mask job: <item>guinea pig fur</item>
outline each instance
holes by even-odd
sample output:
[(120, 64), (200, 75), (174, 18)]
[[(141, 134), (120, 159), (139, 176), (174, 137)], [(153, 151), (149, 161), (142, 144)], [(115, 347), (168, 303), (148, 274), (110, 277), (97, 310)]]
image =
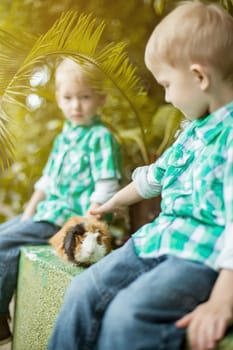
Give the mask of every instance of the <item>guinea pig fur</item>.
[(59, 256), (75, 265), (84, 266), (88, 266), (100, 259), (111, 251), (111, 235), (105, 222), (97, 220), (93, 218), (88, 218), (76, 216), (69, 219), (66, 223), (49, 241), (49, 242), (56, 250)]

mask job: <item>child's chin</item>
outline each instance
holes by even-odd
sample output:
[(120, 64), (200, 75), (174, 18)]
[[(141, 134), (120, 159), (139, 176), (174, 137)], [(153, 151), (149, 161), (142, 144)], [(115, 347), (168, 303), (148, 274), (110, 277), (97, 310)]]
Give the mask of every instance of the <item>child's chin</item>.
[(77, 125), (81, 126), (88, 125), (91, 123), (91, 120), (83, 118), (72, 118), (71, 121), (74, 127), (75, 126), (79, 126)]
[(73, 126), (80, 126), (87, 125), (87, 122), (83, 120), (75, 119), (76, 120), (72, 119), (71, 122)]

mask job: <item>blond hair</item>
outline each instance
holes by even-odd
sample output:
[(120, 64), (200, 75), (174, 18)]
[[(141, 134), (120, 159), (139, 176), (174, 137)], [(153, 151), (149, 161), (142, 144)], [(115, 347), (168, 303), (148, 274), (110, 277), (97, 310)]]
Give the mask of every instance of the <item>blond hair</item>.
[(77, 80), (78, 82), (83, 83), (91, 87), (94, 91), (99, 93), (103, 92), (104, 77), (102, 72), (94, 64), (87, 62), (77, 62), (72, 59), (68, 57), (64, 57), (59, 63), (55, 71), (55, 83), (57, 90), (64, 81), (64, 79), (70, 79), (72, 78)]
[(175, 67), (181, 66), (185, 64), (195, 63), (210, 66), (218, 70), (223, 79), (233, 82), (233, 18), (222, 8), (216, 4), (208, 3), (204, 3), (197, 1), (188, 1), (181, 3), (158, 24), (154, 30), (149, 40), (146, 48), (145, 59), (148, 66), (159, 64), (163, 61)]

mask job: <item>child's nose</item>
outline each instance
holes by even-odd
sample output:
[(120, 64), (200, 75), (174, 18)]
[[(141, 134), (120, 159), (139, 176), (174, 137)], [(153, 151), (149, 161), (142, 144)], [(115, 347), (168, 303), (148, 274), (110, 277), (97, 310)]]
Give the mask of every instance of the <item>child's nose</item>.
[(78, 109), (82, 108), (81, 107), (81, 103), (79, 99), (73, 99), (72, 103), (73, 107), (73, 108)]

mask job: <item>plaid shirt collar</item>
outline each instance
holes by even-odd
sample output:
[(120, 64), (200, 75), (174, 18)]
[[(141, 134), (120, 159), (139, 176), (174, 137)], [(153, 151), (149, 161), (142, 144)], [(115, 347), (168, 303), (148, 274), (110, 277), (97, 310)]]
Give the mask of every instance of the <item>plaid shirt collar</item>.
[(90, 129), (92, 126), (97, 124), (100, 123), (100, 117), (98, 116), (94, 116), (90, 125), (79, 125), (73, 126), (71, 122), (70, 121), (66, 121), (64, 124), (61, 135), (62, 135), (64, 142), (68, 144), (71, 142), (73, 142), (77, 143), (81, 139), (88, 129)]
[(191, 126), (190, 132), (196, 134), (197, 138), (201, 139), (202, 142), (207, 145), (209, 143), (219, 134), (220, 134), (223, 128), (224, 127), (228, 124), (232, 126), (233, 124), (233, 101), (228, 104), (220, 108), (207, 116), (206, 118), (202, 119), (198, 119), (193, 122), (190, 126)]

